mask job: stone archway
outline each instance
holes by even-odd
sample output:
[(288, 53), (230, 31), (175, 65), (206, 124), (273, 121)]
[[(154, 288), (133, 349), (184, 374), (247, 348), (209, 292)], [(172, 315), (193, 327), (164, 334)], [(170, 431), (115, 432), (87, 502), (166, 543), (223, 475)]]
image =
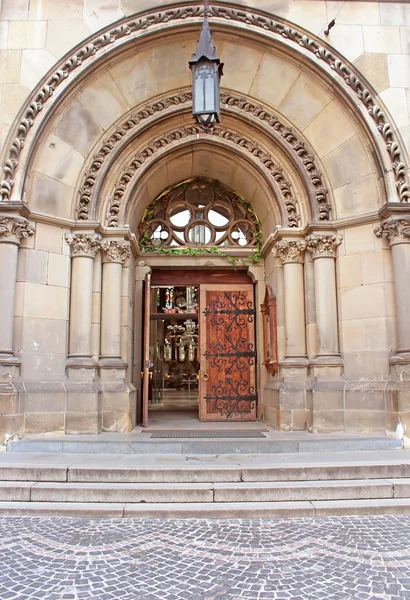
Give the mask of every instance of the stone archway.
[[(281, 428), (352, 429), (391, 429), (398, 413), (386, 408), (391, 371), (408, 363), (402, 337), (395, 360), (396, 331), (410, 333), (400, 298), (410, 278), (400, 252), (407, 253), (407, 160), (397, 131), (371, 87), (353, 66), (325, 43), (285, 20), (217, 1), (210, 7), (211, 25), (227, 67), (222, 90), (222, 124), (209, 135), (191, 125), (189, 79), (186, 62), (194, 45), (203, 9), (200, 3), (143, 12), (104, 29), (58, 62), (20, 110), (3, 153), (1, 250), (12, 268), (4, 298), (9, 309), (0, 326), (4, 334), (2, 370), (12, 375), (7, 386), (14, 401), (7, 432), (128, 430), (134, 422), (140, 367), (133, 347), (140, 335), (134, 316), (142, 300), (142, 280), (147, 271), (165, 258), (140, 256), (137, 227), (145, 208), (162, 189), (193, 176), (216, 178), (248, 199), (262, 220), (263, 243), (259, 264), (248, 267), (259, 287), (258, 301), (263, 302), (266, 283), (277, 297), (280, 376), (274, 379), (260, 367), (260, 388), (263, 392), (261, 417)], [(374, 380), (383, 381), (382, 402), (368, 410), (361, 410), (354, 383), (359, 379), (370, 397)], [(223, 257), (187, 257), (189, 268), (225, 266)], [(389, 275), (390, 250), (372, 232), (381, 219), (396, 217), (382, 226), (379, 235), (392, 241), (395, 275)], [(381, 349), (368, 348), (368, 332), (376, 330)], [(361, 265), (370, 264), (366, 251), (380, 267), (370, 276)], [(167, 267), (181, 266), (180, 257), (167, 257)], [(244, 60), (239, 78), (233, 66), (238, 57)], [(14, 309), (14, 336), (9, 317)]]

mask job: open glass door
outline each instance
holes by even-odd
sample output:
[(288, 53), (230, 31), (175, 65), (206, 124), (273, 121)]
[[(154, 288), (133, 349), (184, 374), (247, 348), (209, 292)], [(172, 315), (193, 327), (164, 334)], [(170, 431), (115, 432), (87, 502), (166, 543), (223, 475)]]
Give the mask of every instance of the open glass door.
[(252, 284), (233, 285), (227, 284), (220, 285), (206, 284), (200, 286), (200, 372), (199, 409), (200, 421), (256, 421), (256, 373), (254, 289)]

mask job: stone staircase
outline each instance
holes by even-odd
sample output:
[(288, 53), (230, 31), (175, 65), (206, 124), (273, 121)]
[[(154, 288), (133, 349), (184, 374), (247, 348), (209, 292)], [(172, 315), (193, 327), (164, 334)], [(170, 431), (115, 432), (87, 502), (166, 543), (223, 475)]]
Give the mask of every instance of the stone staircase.
[[(0, 454), (0, 515), (54, 515), (84, 517), (231, 518), (259, 518), (410, 513), (410, 450), (402, 450), (400, 441), (387, 438), (367, 438), (363, 437), (329, 441), (316, 438), (316, 451), (302, 449), (309, 439), (294, 441), (300, 451), (286, 452), (227, 453), (204, 452), (202, 439), (197, 453), (163, 452), (120, 453), (117, 445), (111, 453), (109, 443), (102, 440), (106, 453), (95, 452), (97, 440), (89, 440), (91, 452), (84, 453), (86, 440), (79, 446), (71, 439), (64, 451), (62, 445), (56, 453), (53, 445), (45, 447), (44, 440), (25, 440), (14, 442), (8, 452)], [(229, 440), (237, 448), (249, 441)], [(170, 441), (156, 440), (155, 445), (165, 444)], [(54, 439), (50, 444), (65, 443)], [(207, 450), (215, 449), (211, 442)], [(346, 450), (350, 444), (355, 448)]]

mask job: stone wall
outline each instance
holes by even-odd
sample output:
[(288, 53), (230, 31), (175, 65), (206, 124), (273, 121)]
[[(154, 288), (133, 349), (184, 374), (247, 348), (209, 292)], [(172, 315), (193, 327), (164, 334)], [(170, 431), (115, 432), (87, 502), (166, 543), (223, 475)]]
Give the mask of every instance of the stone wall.
[[(133, 236), (146, 206), (160, 191), (188, 177), (199, 175), (218, 179), (250, 201), (262, 222), (265, 246), (260, 267), (277, 299), (279, 374), (272, 377), (265, 374), (259, 358), (260, 417), (282, 429), (312, 429), (316, 431), (395, 431), (398, 419), (410, 427), (406, 357), (395, 358), (402, 345), (397, 334), (407, 326), (400, 300), (403, 286), (392, 267), (393, 241), (374, 234), (381, 221), (404, 215), (406, 195), (407, 154), (410, 150), (410, 4), (392, 2), (327, 2), (319, 0), (238, 0), (239, 7), (264, 10), (306, 29), (350, 61), (373, 86), (383, 117), (362, 102), (363, 96), (354, 93), (355, 73), (339, 75), (322, 57), (283, 34), (274, 44), (260, 32), (240, 23), (235, 31), (226, 22), (215, 26), (214, 40), (226, 70), (222, 80), (223, 118), (220, 128), (207, 137), (191, 128), (188, 61), (195, 47), (198, 24), (168, 30), (166, 21), (126, 47), (126, 35), (99, 53), (95, 52), (60, 82), (26, 133), (18, 162), (10, 149), (19, 123), (25, 128), (24, 102), (49, 69), (93, 33), (138, 10), (167, 8), (168, 0), (2, 0), (0, 12), (0, 142), (5, 169), (17, 167), (7, 181), (14, 183), (10, 198), (35, 227), (35, 232), (19, 241), (16, 282), (13, 351), (21, 366), (9, 362), (1, 372), (1, 432), (129, 430), (135, 423), (140, 370), (142, 281), (148, 264), (138, 256)], [(91, 302), (89, 360), (86, 367), (78, 359), (69, 334), (73, 290), (74, 256), (65, 235), (83, 231), (87, 231), (132, 242), (129, 259), (110, 267), (100, 248), (92, 257), (92, 280), (83, 297)], [(272, 252), (276, 243), (296, 236), (301, 240), (319, 232), (339, 236), (332, 261), (337, 302), (333, 361), (316, 361), (323, 345), (324, 314), (318, 315), (320, 270), (310, 252), (303, 249), (297, 270), (298, 286), (291, 304), (287, 266)], [(102, 292), (104, 271), (120, 279), (119, 347), (107, 345), (105, 369), (98, 371), (104, 333)], [(304, 349), (292, 350), (290, 311), (296, 309), (295, 316), (305, 335)], [(410, 264), (398, 251), (393, 251), (407, 283)], [(263, 298), (261, 270), (257, 277), (257, 302)], [(323, 205), (333, 223), (319, 221)], [(112, 210), (112, 197), (121, 189), (120, 203)], [(333, 18), (337, 21), (327, 36), (323, 31)], [(395, 160), (393, 134), (401, 157)], [(402, 175), (397, 176), (397, 163), (403, 162)], [(132, 166), (135, 158), (143, 156), (137, 169)], [(1, 201), (0, 213), (11, 205)], [(86, 217), (77, 221), (80, 208)], [(95, 157), (104, 159), (95, 168)]]

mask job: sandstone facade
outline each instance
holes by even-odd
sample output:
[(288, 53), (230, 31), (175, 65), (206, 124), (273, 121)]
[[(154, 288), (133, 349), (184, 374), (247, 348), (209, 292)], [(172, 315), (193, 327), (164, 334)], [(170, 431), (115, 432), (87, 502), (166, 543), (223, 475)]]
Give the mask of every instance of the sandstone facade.
[[(276, 298), (279, 372), (271, 375), (262, 365), (261, 314), (257, 319), (259, 418), (285, 430), (344, 431), (410, 434), (410, 218), (408, 172), (410, 144), (410, 4), (397, 2), (327, 2), (319, 0), (222, 0), (211, 4), (209, 20), (218, 54), (225, 66), (221, 86), (221, 123), (210, 134), (196, 130), (192, 120), (189, 63), (202, 21), (201, 2), (171, 3), (166, 0), (2, 0), (0, 16), (0, 134), (2, 174), (0, 212), (0, 435), (48, 432), (86, 433), (130, 430), (138, 420), (141, 403), (141, 352), (143, 283), (146, 273), (155, 268), (225, 268), (223, 257), (142, 256), (138, 243), (138, 227), (146, 207), (161, 191), (196, 175), (218, 180), (249, 201), (262, 223), (263, 245), (258, 265), (247, 266), (255, 284), (256, 304), (263, 302), (266, 286)], [(333, 18), (337, 22), (327, 35), (323, 31)]]

